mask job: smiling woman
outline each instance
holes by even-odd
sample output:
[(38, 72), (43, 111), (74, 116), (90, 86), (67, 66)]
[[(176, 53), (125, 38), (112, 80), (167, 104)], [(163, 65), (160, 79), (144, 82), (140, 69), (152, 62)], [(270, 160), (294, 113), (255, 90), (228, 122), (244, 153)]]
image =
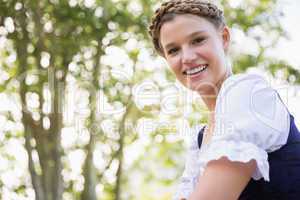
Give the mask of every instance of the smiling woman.
[(285, 199), (294, 200), (299, 199), (300, 195), (300, 135), (294, 123), (294, 118), (282, 102), (277, 92), (262, 78), (256, 75), (245, 74), (233, 75), (227, 60), (227, 53), (230, 42), (230, 32), (225, 23), (222, 11), (213, 4), (198, 0), (174, 0), (163, 3), (154, 15), (149, 31), (155, 48), (160, 55), (164, 57), (179, 81), (186, 87), (198, 93), (201, 97), (211, 113), (208, 121), (208, 125), (199, 130), (198, 137), (194, 138), (194, 142), (188, 150), (185, 168), (179, 187), (174, 199), (207, 200), (233, 200), (237, 199), (248, 200), (270, 199), (275, 200)]
[(217, 27), (207, 20), (198, 16), (190, 14), (183, 14), (178, 16), (171, 21), (165, 22), (160, 31), (160, 41), (164, 55), (168, 63), (171, 67), (177, 78), (183, 85), (202, 94), (209, 95), (215, 95), (216, 90), (220, 89), (214, 86), (220, 87), (220, 83), (230, 74), (231, 70), (226, 65), (225, 53), (227, 50), (229, 42), (229, 32), (226, 26)]

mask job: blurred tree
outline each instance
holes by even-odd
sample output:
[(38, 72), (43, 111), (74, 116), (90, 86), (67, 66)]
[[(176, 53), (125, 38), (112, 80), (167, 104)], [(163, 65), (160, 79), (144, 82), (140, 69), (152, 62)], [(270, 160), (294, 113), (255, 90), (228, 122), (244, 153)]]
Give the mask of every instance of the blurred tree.
[[(3, 65), (2, 70), (9, 72), (9, 76), (0, 87), (7, 92), (19, 91), (22, 116), (22, 121), (24, 128), (25, 145), (28, 155), (28, 166), (36, 199), (48, 200), (61, 199), (64, 191), (63, 168), (62, 158), (65, 153), (61, 145), (61, 132), (64, 126), (63, 119), (67, 78), (73, 76), (81, 80), (88, 79), (89, 83), (85, 87), (89, 89), (91, 112), (88, 118), (87, 128), (92, 129), (96, 120), (95, 115), (96, 95), (99, 88), (98, 78), (101, 70), (100, 60), (106, 47), (112, 45), (120, 45), (125, 42), (121, 37), (122, 32), (131, 31), (145, 33), (145, 29), (139, 29), (145, 25), (145, 15), (135, 14), (128, 9), (130, 5), (130, 1), (123, 1), (116, 4), (111, 1), (25, 1), (1, 1), (1, 16), (0, 21), (4, 36), (12, 43), (11, 52), (4, 50), (5, 54), (16, 53), (16, 62), (9, 66)], [(86, 157), (83, 168), (84, 182), (84, 188), (81, 195), (81, 199), (96, 199), (95, 189), (96, 185), (96, 176), (92, 161), (95, 141), (95, 137), (99, 131), (90, 134), (89, 143), (84, 146)], [(92, 50), (91, 66), (83, 62), (81, 67), (90, 69), (80, 69), (80, 73), (74, 74), (68, 68), (76, 56), (82, 52), (83, 47), (87, 47)], [(32, 156), (36, 151), (38, 156), (37, 160)], [(144, 5), (149, 7), (149, 2), (145, 1)], [(18, 85), (12, 84), (16, 80)]]
[[(31, 179), (31, 186), (26, 181), (28, 177), (24, 176), (20, 183), (9, 187), (5, 181), (0, 181), (1, 187), (16, 195), (29, 195), (24, 188), (33, 187), (36, 200), (79, 199), (83, 200), (108, 199), (169, 199), (172, 192), (166, 193), (157, 192), (158, 187), (168, 191), (178, 177), (183, 166), (183, 154), (182, 141), (174, 133), (206, 121), (203, 108), (193, 101), (188, 104), (185, 91), (174, 83), (174, 76), (155, 55), (150, 47), (147, 35), (147, 24), (154, 9), (159, 1), (151, 0), (90, 0), (47, 0), (1, 0), (0, 6), (0, 92), (14, 98), (15, 109), (8, 108), (1, 115), (5, 121), (15, 123), (15, 128), (2, 130), (6, 134), (0, 145), (3, 150), (17, 138), (27, 151), (28, 168)], [(237, 5), (229, 0), (221, 0), (229, 25), (236, 32), (242, 32), (245, 38), (254, 44), (255, 50), (248, 48), (237, 50), (239, 41), (233, 41), (232, 55), (235, 72), (240, 72), (252, 67), (260, 67), (275, 76), (280, 71), (284, 71), (284, 78), (293, 83), (300, 83), (299, 72), (285, 62), (268, 57), (266, 51), (275, 46), (279, 38), (285, 35), (278, 20), (281, 14), (275, 10), (276, 0), (266, 0), (255, 3), (251, 1), (243, 1)], [(13, 160), (10, 155), (3, 155), (9, 160)], [(22, 122), (23, 129), (16, 128)], [(71, 161), (74, 154), (76, 162)], [(1, 192), (1, 197), (7, 193)], [(80, 169), (77, 173), (75, 167)]]
[[(257, 2), (253, 1), (245, 1), (237, 3), (229, 0), (221, 0), (220, 3), (224, 8), (225, 17), (229, 26), (235, 31), (243, 34), (248, 39), (241, 41), (233, 41), (234, 45), (240, 45), (240, 47), (233, 52), (231, 56), (232, 56), (234, 71), (237, 73), (245, 71), (251, 67), (259, 68), (270, 72), (273, 76), (277, 76), (276, 72), (281, 71), (285, 72), (282, 78), (292, 83), (300, 83), (300, 75), (299, 71), (295, 70), (295, 66), (292, 66), (284, 61), (268, 56), (268, 51), (276, 46), (279, 39), (283, 37), (287, 37), (287, 33), (282, 27), (280, 20), (284, 16), (281, 10), (277, 7), (278, 1), (276, 0), (266, 0)], [(245, 42), (245, 46), (241, 46), (240, 42)]]

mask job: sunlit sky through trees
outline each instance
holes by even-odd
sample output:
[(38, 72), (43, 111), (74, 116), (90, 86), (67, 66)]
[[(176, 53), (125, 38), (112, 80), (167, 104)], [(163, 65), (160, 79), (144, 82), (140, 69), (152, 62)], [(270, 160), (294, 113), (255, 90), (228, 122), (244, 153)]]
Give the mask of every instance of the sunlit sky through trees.
[[(64, 123), (66, 126), (61, 129), (62, 147), (66, 149), (71, 149), (69, 154), (64, 158), (66, 162), (70, 163), (70, 172), (63, 171), (64, 180), (78, 180), (74, 186), (74, 191), (81, 191), (83, 187), (82, 171), (81, 167), (85, 157), (85, 152), (79, 148), (72, 150), (74, 144), (81, 145), (89, 142), (89, 135), (83, 120), (79, 119), (73, 123), (77, 110), (81, 116), (86, 117), (90, 111), (86, 108), (89, 103), (87, 90), (76, 90), (76, 81), (69, 79), (66, 90), (66, 109), (64, 115)], [(299, 24), (300, 16), (300, 0), (278, 0), (277, 9), (283, 12), (284, 16), (280, 20), (284, 29), (287, 33), (287, 38), (280, 39), (276, 47), (268, 51), (269, 56), (283, 59), (291, 65), (300, 70), (300, 28)], [(140, 49), (139, 62), (144, 63), (136, 66), (142, 66), (150, 70), (154, 71), (153, 79), (158, 82), (163, 83), (167, 83), (161, 68), (166, 66), (164, 60), (160, 58), (153, 60), (150, 56), (143, 42), (139, 43), (137, 39), (129, 39), (123, 49), (116, 46), (112, 46), (105, 49), (106, 54), (100, 60), (104, 64), (115, 66), (117, 77), (121, 71), (124, 79), (131, 79), (134, 72), (132, 68), (134, 64), (127, 51), (133, 50), (137, 48)], [(0, 178), (5, 185), (12, 188), (20, 183), (20, 177), (25, 177), (30, 178), (27, 171), (27, 154), (23, 147), (24, 140), (17, 138), (13, 138), (8, 141), (3, 150), (7, 155), (16, 158), (15, 166), (11, 167), (9, 162), (0, 156), (0, 172), (5, 172), (0, 174)], [(271, 84), (280, 94), (290, 111), (295, 117), (296, 124), (300, 129), (300, 94), (299, 85), (291, 85), (284, 83), (280, 80), (272, 79)], [(131, 166), (143, 152), (145, 144), (150, 142), (148, 133), (140, 126), (135, 127), (137, 132), (143, 132), (139, 136), (139, 140), (133, 145), (124, 151), (128, 156), (125, 162), (125, 168)], [(17, 119), (21, 119), (20, 104), (17, 95), (8, 96), (0, 92), (0, 112), (10, 111), (15, 114)], [(234, 47), (238, 50), (255, 51), (255, 47), (253, 45), (240, 30), (232, 30), (233, 39), (239, 47)], [(0, 143), (5, 141), (3, 133), (8, 130), (12, 130), (16, 132), (22, 132), (23, 128), (22, 123), (16, 123), (8, 122), (5, 117), (0, 115)], [(129, 96), (131, 92), (131, 88), (125, 84), (117, 83), (115, 87), (109, 88), (109, 92), (111, 96), (116, 96), (118, 90)], [(14, 23), (12, 18), (6, 18), (4, 25), (6, 30), (2, 27), (0, 31), (14, 32), (15, 28)], [(28, 106), (34, 108), (38, 107), (39, 101), (37, 95), (33, 93), (28, 94)], [(46, 52), (42, 52), (40, 63), (43, 68), (49, 67), (50, 63), (50, 54)], [(95, 156), (94, 161), (94, 165), (98, 171), (103, 170), (105, 161), (101, 156)], [(119, 102), (110, 105), (105, 98), (103, 105), (107, 111), (116, 108), (123, 108), (123, 104)], [(95, 151), (96, 155), (101, 155), (101, 152), (107, 152), (112, 151), (109, 145), (103, 145), (96, 146)], [(106, 175), (112, 183), (116, 180), (113, 170), (119, 164), (112, 162), (112, 170), (108, 171)], [(146, 101), (136, 100), (137, 106), (153, 105), (160, 99), (154, 99)], [(68, 71), (73, 72), (80, 70), (76, 62), (76, 55), (73, 61), (68, 66)], [(83, 58), (87, 60), (94, 54), (90, 48), (86, 48), (83, 54)], [(16, 54), (11, 54), (5, 58), (8, 63), (13, 63), (18, 59)], [(162, 123), (168, 120), (167, 112), (166, 115), (159, 114), (157, 121)], [(99, 183), (96, 188), (96, 193), (101, 195), (104, 189), (104, 184)], [(84, 5), (88, 8), (94, 5), (96, 0), (85, 0)], [(51, 97), (49, 90), (44, 89), (45, 102), (50, 101)], [(11, 196), (8, 190), (4, 189), (4, 195), (10, 199), (22, 199), (15, 196)], [(27, 196), (31, 197), (35, 195), (32, 188), (28, 187), (25, 192)], [(167, 141), (174, 141), (179, 139), (175, 135), (169, 134), (166, 138)], [(0, 53), (6, 43), (6, 39), (0, 36)], [(36, 76), (26, 77), (26, 83), (35, 82)], [(45, 25), (45, 30), (50, 32), (53, 28), (51, 22)], [(109, 127), (113, 126), (110, 120), (104, 120), (102, 125)], [(154, 139), (159, 142), (164, 139), (163, 135), (157, 135)], [(176, 110), (175, 104), (170, 104), (166, 111), (171, 110)], [(69, 0), (70, 6), (76, 6), (78, 0)], [(43, 107), (43, 112), (50, 113), (47, 109), (51, 108), (47, 105)], [(265, 73), (257, 69), (251, 69), (255, 73), (259, 73), (263, 75)], [(86, 62), (86, 68), (93, 68), (92, 63)], [(232, 1), (233, 6), (242, 2), (243, 0)], [(170, 87), (167, 92), (176, 93), (175, 89)], [(50, 124), (49, 118), (45, 118), (44, 125)], [(32, 159), (37, 160), (39, 159), (36, 151)], [(132, 9), (139, 11), (140, 7), (136, 7), (132, 3)], [(138, 186), (140, 180), (135, 180), (132, 184)], [(99, 9), (96, 15), (102, 15), (103, 10)], [(3, 76), (9, 76), (2, 73), (0, 79), (7, 79)], [(103, 75), (103, 82), (107, 77), (104, 70)], [(140, 124), (144, 123), (147, 124), (146, 120), (140, 120)], [(64, 196), (64, 199), (73, 199), (71, 197)], [(114, 130), (112, 129), (111, 136), (114, 137)], [(180, 124), (178, 119), (178, 124), (184, 128), (184, 124)], [(30, 185), (30, 180), (25, 181)], [(243, 48), (246, 44), (247, 48)], [(114, 117), (119, 118), (115, 114)]]

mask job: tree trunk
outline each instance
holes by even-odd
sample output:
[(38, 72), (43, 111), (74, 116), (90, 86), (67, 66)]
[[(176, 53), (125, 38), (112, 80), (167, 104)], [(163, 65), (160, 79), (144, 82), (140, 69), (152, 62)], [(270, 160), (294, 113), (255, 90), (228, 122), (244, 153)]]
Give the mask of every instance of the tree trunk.
[[(116, 178), (117, 178), (115, 187), (114, 192), (115, 196), (115, 200), (120, 200), (121, 189), (123, 170), (123, 157), (124, 141), (126, 132), (125, 129), (125, 123), (127, 116), (131, 110), (132, 104), (130, 103), (125, 114), (124, 115), (120, 123), (119, 134), (120, 132), (119, 147), (119, 148), (117, 152), (117, 158), (119, 162), (118, 169), (117, 168)], [(131, 95), (130, 94), (129, 99), (131, 99)]]
[(85, 161), (84, 168), (83, 166), (84, 184), (84, 189), (81, 195), (81, 200), (95, 200), (97, 199), (95, 190), (96, 184), (96, 171), (93, 162), (93, 153), (97, 134), (99, 133), (98, 126), (95, 126), (95, 124), (98, 124), (96, 117), (97, 91), (98, 93), (99, 87), (99, 82), (98, 84), (100, 73), (101, 68), (100, 63), (100, 58), (103, 53), (101, 43), (102, 39), (101, 35), (98, 41), (98, 45), (97, 52), (95, 56), (95, 62), (92, 82), (90, 95), (89, 99), (91, 112), (90, 119), (90, 124), (89, 122), (88, 127), (90, 134), (90, 139), (89, 143), (86, 148), (87, 154)]
[(36, 200), (43, 200), (45, 199), (41, 175), (36, 172), (35, 164), (33, 160), (32, 155), (34, 148), (31, 143), (33, 139), (33, 128), (32, 118), (30, 114), (27, 110), (26, 103), (26, 96), (27, 88), (25, 82), (26, 75), (26, 70), (28, 65), (27, 60), (28, 53), (26, 48), (29, 42), (28, 33), (26, 29), (26, 18), (25, 9), (23, 8), (20, 13), (17, 17), (20, 22), (21, 29), (23, 34), (21, 38), (15, 43), (16, 49), (17, 54), (19, 61), (18, 73), (17, 73), (20, 84), (19, 92), (21, 100), (22, 117), (22, 121), (24, 129), (25, 143), (25, 148), (27, 152), (28, 158), (28, 166), (31, 177), (32, 184), (35, 194)]
[[(26, 48), (28, 44), (28, 33), (26, 29), (26, 20), (25, 11), (23, 11), (23, 15), (19, 17), (19, 18), (23, 32), (23, 37), (16, 42), (15, 44), (19, 61), (19, 69), (18, 73), (20, 84), (20, 93), (22, 108), (22, 113), (23, 115), (22, 120), (24, 128), (25, 142), (25, 146), (28, 156), (28, 166), (30, 173), (33, 187), (35, 192), (36, 200), (61, 200), (63, 191), (63, 182), (61, 174), (62, 169), (61, 156), (60, 133), (62, 126), (62, 111), (61, 106), (64, 88), (64, 84), (59, 84), (59, 80), (54, 78), (55, 70), (49, 71), (49, 85), (52, 86), (51, 90), (53, 109), (49, 117), (51, 125), (49, 130), (43, 129), (42, 121), (44, 116), (42, 112), (43, 98), (43, 86), (44, 82), (39, 83), (37, 86), (38, 90), (36, 92), (40, 99), (40, 120), (36, 121), (32, 118), (32, 114), (27, 110), (26, 95), (29, 89), (25, 82), (28, 66), (27, 61), (28, 54)], [(33, 162), (32, 153), (35, 149), (38, 152), (40, 172), (36, 170), (38, 164)], [(43, 69), (38, 65), (38, 74), (39, 76)], [(36, 145), (32, 146), (31, 141), (35, 141)], [(41, 52), (41, 49), (37, 49), (37, 52)]]

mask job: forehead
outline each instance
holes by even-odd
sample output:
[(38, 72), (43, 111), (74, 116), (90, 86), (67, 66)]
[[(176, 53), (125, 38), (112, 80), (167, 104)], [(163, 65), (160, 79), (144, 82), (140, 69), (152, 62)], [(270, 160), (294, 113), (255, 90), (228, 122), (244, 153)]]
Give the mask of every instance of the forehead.
[(188, 14), (184, 14), (180, 15), (176, 15), (174, 19), (171, 20), (164, 23), (161, 28), (160, 33), (160, 41), (162, 45), (167, 44), (171, 42), (174, 42), (179, 41), (187, 37), (196, 32), (201, 32), (210, 33), (212, 34), (216, 32), (216, 29), (213, 24), (204, 18), (196, 15)]

